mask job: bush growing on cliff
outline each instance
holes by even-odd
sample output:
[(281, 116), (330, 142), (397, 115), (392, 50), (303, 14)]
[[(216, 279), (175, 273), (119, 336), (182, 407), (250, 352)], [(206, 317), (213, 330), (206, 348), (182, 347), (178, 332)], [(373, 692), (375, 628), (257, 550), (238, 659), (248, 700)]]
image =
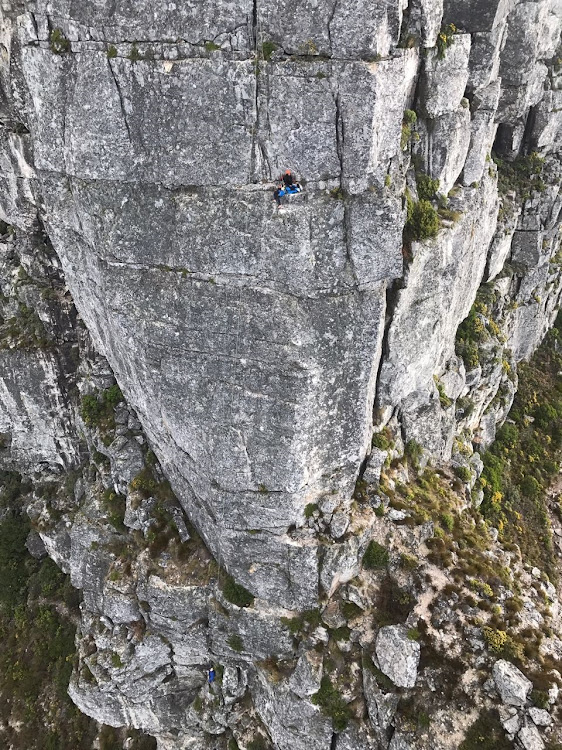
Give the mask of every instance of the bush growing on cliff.
[(236, 583), (233, 577), (227, 574), (222, 586), (222, 593), (228, 601), (240, 607), (250, 607), (254, 601), (254, 596), (241, 585)]
[(453, 42), (454, 35), (457, 30), (456, 26), (452, 23), (449, 23), (441, 28), (437, 41), (438, 58), (443, 60), (446, 50), (450, 47)]
[(103, 432), (107, 433), (112, 432), (115, 428), (114, 411), (115, 407), (123, 398), (121, 391), (117, 385), (113, 385), (103, 391), (99, 394), (87, 394), (82, 397), (80, 409), (80, 414), (85, 424), (92, 428), (97, 427)]
[(498, 169), (498, 191), (504, 195), (512, 191), (516, 193), (519, 202), (528, 198), (533, 190), (540, 192), (544, 191), (545, 184), (541, 176), (544, 164), (544, 158), (540, 157), (535, 151), (528, 155), (519, 157), (511, 161), (505, 160), (494, 153), (492, 157)]
[(60, 28), (56, 28), (51, 31), (49, 39), (49, 45), (52, 52), (59, 55), (64, 54), (70, 51), (70, 43)]
[(389, 554), (387, 549), (374, 540), (371, 540), (368, 545), (363, 558), (363, 566), (372, 570), (385, 568), (387, 566), (389, 559)]
[(323, 676), (321, 682), (321, 686), (319, 691), (310, 698), (314, 704), (320, 706), (323, 713), (331, 718), (334, 730), (340, 732), (345, 729), (351, 717), (351, 710), (335, 687), (328, 676)]
[(417, 115), (415, 111), (408, 109), (406, 109), (404, 113), (402, 124), (401, 137), (401, 149), (405, 150), (409, 142), (411, 135), (413, 126), (417, 120)]
[(406, 242), (419, 241), (435, 238), (439, 231), (441, 224), (438, 214), (433, 205), (427, 200), (413, 201), (408, 191), (406, 195), (407, 205), (407, 217), (404, 229), (404, 238)]
[(422, 172), (416, 172), (416, 180), (418, 195), (419, 199), (429, 201), (435, 198), (437, 191), (439, 188), (439, 180), (431, 178), (430, 176)]

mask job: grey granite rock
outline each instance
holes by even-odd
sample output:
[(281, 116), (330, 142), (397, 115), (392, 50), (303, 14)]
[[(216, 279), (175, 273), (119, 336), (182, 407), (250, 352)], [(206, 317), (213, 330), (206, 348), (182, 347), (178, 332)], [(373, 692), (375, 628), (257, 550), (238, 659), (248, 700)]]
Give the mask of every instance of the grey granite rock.
[(322, 655), (315, 651), (309, 651), (304, 653), (300, 656), (295, 669), (288, 682), (290, 689), (297, 695), (303, 699), (318, 692), (321, 682), (323, 661)]
[[(284, 0), (274, 4), (206, 0), (195, 5), (38, 0), (26, 7), (4, 2), (1, 13), (0, 220), (0, 272), (0, 464), (63, 485), (67, 470), (81, 475), (53, 504), (34, 496), (28, 509), (46, 551), (82, 591), (79, 656), (69, 693), (81, 709), (105, 724), (136, 726), (156, 736), (161, 750), (225, 750), (231, 733), (243, 749), (258, 735), (279, 748), (425, 750), (426, 739), (405, 726), (396, 694), (381, 690), (357, 654), (376, 652), (381, 669), (399, 685), (432, 691), (437, 682), (426, 668), (416, 682), (419, 648), (398, 625), (372, 633), (370, 611), (379, 583), (376, 573), (362, 574), (360, 561), (369, 539), (382, 533), (417, 549), (434, 531), (430, 522), (419, 537), (390, 519), (407, 511), (396, 510), (378, 519), (384, 503), (368, 489), (352, 498), (357, 475), (376, 483), (387, 451), (370, 450), (374, 423), (396, 434), (389, 456), (396, 464), (410, 439), (424, 446), (423, 461), (461, 457), (454, 437), (489, 445), (516, 392), (516, 362), (531, 355), (554, 319), (562, 290), (559, 267), (561, 79), (556, 63), (561, 20), (559, 2), (496, 0), (363, 0), (354, 4)], [(491, 281), (501, 331), (488, 342), (476, 367), (463, 364), (455, 351), (455, 336), (483, 281)], [(404, 244), (405, 186), (416, 197), (415, 169), (440, 179), (438, 207), (450, 209), (435, 240)], [(537, 149), (544, 158), (542, 191), (498, 196), (496, 167), (487, 158), (492, 147), (507, 159)], [(321, 657), (336, 639), (347, 676), (332, 681), (354, 717), (342, 732), (312, 699), (334, 662)], [(80, 397), (112, 386), (116, 378), (127, 400), (114, 413), (116, 430), (104, 435), (80, 418)], [(149, 445), (176, 493), (181, 507), (128, 487), (144, 466)], [(434, 750), (458, 748), (464, 720), (452, 705), (431, 723)], [(520, 748), (542, 747), (536, 727), (547, 719), (533, 708), (506, 727)], [(271, 180), (290, 166), (306, 188), (298, 201), (275, 209)], [(257, 597), (250, 607), (237, 607), (223, 594), (212, 557)], [(38, 316), (48, 337), (41, 345), (9, 333), (22, 304)], [(498, 690), (509, 705), (523, 706), (529, 691), (524, 677), (495, 667)], [(101, 498), (111, 488), (126, 494), (125, 527), (113, 524)], [(307, 609), (312, 623), (321, 601), (323, 627), (303, 625), (296, 639), (288, 627)], [(450, 21), (459, 28), (442, 56), (436, 48), (439, 29)], [(53, 54), (49, 35), (56, 27), (69, 40), (69, 52)], [(205, 672), (213, 662), (220, 677), (209, 688)], [(541, 622), (536, 607), (522, 610), (529, 623)], [(155, 513), (168, 519), (154, 541)], [(412, 474), (397, 468), (395, 478), (406, 483)], [(349, 641), (329, 631), (349, 627)]]
[(420, 645), (417, 641), (409, 639), (407, 628), (400, 626), (384, 626), (378, 632), (375, 645), (377, 658), (381, 671), (385, 674), (399, 687), (414, 687), (416, 680), (420, 654)]
[(537, 728), (533, 725), (528, 725), (521, 728), (517, 735), (516, 745), (524, 750), (543, 750), (545, 746), (541, 736)]
[(532, 684), (515, 665), (504, 660), (499, 660), (494, 664), (493, 671), (494, 682), (503, 702), (509, 705), (520, 706), (524, 706), (528, 696), (532, 688)]

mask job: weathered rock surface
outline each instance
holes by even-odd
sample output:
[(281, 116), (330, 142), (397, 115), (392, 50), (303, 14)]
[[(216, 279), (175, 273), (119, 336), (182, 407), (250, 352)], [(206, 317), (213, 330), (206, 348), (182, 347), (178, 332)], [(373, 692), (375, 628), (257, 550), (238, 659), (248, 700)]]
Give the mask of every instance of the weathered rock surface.
[(493, 671), (494, 682), (503, 702), (509, 705), (518, 706), (524, 706), (528, 696), (532, 688), (532, 684), (515, 665), (504, 660), (499, 660), (494, 664)]
[(396, 686), (406, 688), (415, 686), (420, 655), (420, 644), (409, 638), (407, 629), (399, 626), (385, 626), (380, 629), (377, 636), (375, 646), (377, 658), (381, 671), (389, 677)]
[[(378, 625), (374, 614), (386, 597), (418, 597), (422, 614), (429, 601), (421, 579), (406, 592), (407, 569), (434, 531), (432, 521), (413, 531), (411, 508), (396, 508), (382, 491), (364, 502), (362, 484), (379, 482), (382, 467), (418, 444), (419, 462), (452, 458), (468, 493), (482, 468), (480, 458), (459, 453), (458, 439), (486, 447), (507, 415), (517, 386), (516, 364), (531, 355), (554, 320), (562, 291), (560, 256), (562, 93), (559, 46), (562, 11), (555, 0), (384, 0), (270, 4), (208, 0), (197, 4), (37, 1), (2, 4), (0, 79), (0, 464), (48, 486), (33, 494), (28, 510), (37, 533), (28, 543), (36, 555), (49, 554), (82, 592), (79, 657), (69, 694), (81, 709), (104, 724), (137, 726), (157, 737), (160, 750), (225, 750), (231, 740), (245, 750), (257, 739), (281, 749), (455, 750), (470, 722), (452, 706), (440, 707), (428, 740), (422, 717), (414, 728), (399, 692), (372, 671), (373, 654), (382, 674), (432, 708), (445, 689), (403, 624)], [(440, 181), (428, 200), (441, 217), (436, 237), (405, 242), (404, 225), (422, 191), (423, 174)], [(507, 731), (524, 750), (541, 749), (548, 715), (533, 707), (505, 717)], [(492, 670), (497, 691), (506, 706), (525, 707), (532, 685), (516, 667), (500, 659)], [(276, 210), (271, 179), (290, 166), (306, 186), (300, 201)], [(489, 282), (475, 318), (486, 333), (477, 351), (460, 353), (458, 335), (484, 282)], [(534, 184), (506, 184), (503, 165), (535, 153), (539, 156)], [(88, 417), (82, 397), (102, 395), (117, 383), (126, 399), (100, 417)], [(361, 561), (373, 537), (389, 556), (381, 568), (364, 575)], [(459, 638), (446, 634), (435, 649), (456, 655)], [(485, 663), (480, 632), (470, 632), (479, 667)], [(531, 604), (522, 614), (535, 627), (545, 619)], [(450, 605), (432, 615), (452, 623), (459, 614)], [(542, 587), (556, 619), (557, 591)], [(209, 687), (204, 673), (215, 664), (218, 680)], [(466, 673), (466, 695), (482, 698)], [(374, 427), (382, 447), (370, 446)]]

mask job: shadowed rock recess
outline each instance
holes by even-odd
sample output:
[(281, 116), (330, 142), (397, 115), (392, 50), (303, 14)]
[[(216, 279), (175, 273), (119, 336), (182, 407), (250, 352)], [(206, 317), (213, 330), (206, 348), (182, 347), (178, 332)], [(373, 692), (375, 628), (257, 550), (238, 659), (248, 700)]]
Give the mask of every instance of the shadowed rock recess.
[[(157, 738), (159, 750), (469, 750), (480, 747), (538, 750), (562, 741), (557, 705), (562, 656), (556, 568), (560, 567), (562, 514), (544, 513), (554, 561), (547, 574), (477, 510), (491, 484), (478, 476), (517, 391), (517, 364), (531, 357), (556, 318), (562, 287), (561, 217), (562, 207), (562, 7), (559, 0), (317, 0), (161, 2), (154, 0), (4, 0), (0, 13), (0, 464), (30, 480), (23, 502), (33, 527), (29, 548), (44, 548), (81, 592), (81, 615), (70, 695), (81, 710), (105, 725), (136, 727)], [(303, 196), (277, 210), (272, 181), (290, 167), (305, 187)], [(208, 665), (215, 664), (217, 680), (207, 684)], [(536, 647), (525, 655), (517, 636)]]

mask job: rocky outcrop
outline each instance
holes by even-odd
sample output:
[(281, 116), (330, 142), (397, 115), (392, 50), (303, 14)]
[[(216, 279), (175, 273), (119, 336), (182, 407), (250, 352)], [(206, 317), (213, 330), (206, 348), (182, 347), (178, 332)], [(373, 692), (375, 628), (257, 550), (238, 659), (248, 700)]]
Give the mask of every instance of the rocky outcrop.
[(407, 629), (396, 626), (387, 626), (381, 628), (377, 635), (375, 650), (380, 669), (398, 687), (409, 688), (415, 685), (420, 654), (420, 644), (409, 638)]
[[(104, 724), (137, 726), (158, 738), (160, 750), (258, 748), (268, 740), (277, 748), (428, 748), (426, 713), (431, 705), (434, 750), (457, 748), (469, 724), (445, 694), (458, 688), (484, 706), (500, 700), (518, 710), (502, 718), (506, 732), (523, 748), (539, 747), (551, 713), (527, 705), (532, 683), (510, 663), (496, 660), (488, 693), (467, 673), (450, 688), (426, 652), (428, 629), (443, 653), (460, 659), (462, 631), (478, 668), (489, 669), (470, 591), (439, 596), (457, 583), (436, 572), (437, 561), (466, 551), (458, 538), (448, 551), (438, 534), (455, 521), (443, 497), (461, 514), (483, 465), (477, 450), (490, 444), (508, 413), (517, 385), (517, 363), (530, 357), (554, 320), (562, 291), (560, 247), (561, 11), (555, 0), (380, 0), (356, 3), (262, 3), (117, 4), (35, 0), (2, 5), (0, 80), (0, 460), (35, 482), (28, 509), (39, 542), (82, 592), (78, 655), (69, 693), (81, 709)], [(415, 493), (403, 502), (395, 495), (426, 462), (451, 461), (442, 471), (465, 499), (457, 508), (443, 484), (431, 499), (437, 522)], [(480, 544), (498, 569), (522, 576), (515, 552), (494, 547), (470, 510), (470, 545)], [(299, 201), (275, 208), (272, 179), (289, 166), (305, 185)], [(544, 586), (526, 597), (528, 628), (545, 622), (538, 596), (555, 606), (557, 594)], [(513, 593), (503, 579), (495, 605), (505, 608)], [(217, 681), (209, 686), (204, 673), (215, 664)], [(550, 660), (560, 646), (546, 644)]]
[(509, 662), (503, 660), (499, 660), (494, 665), (493, 672), (494, 682), (503, 702), (509, 705), (520, 706), (524, 706), (533, 684), (521, 673), (519, 669)]

